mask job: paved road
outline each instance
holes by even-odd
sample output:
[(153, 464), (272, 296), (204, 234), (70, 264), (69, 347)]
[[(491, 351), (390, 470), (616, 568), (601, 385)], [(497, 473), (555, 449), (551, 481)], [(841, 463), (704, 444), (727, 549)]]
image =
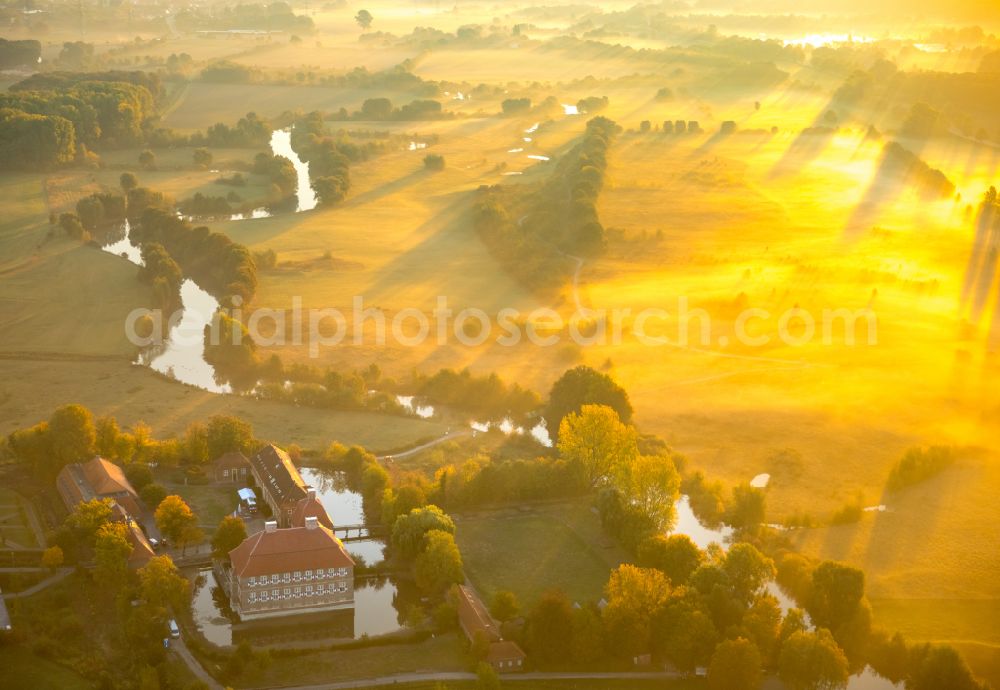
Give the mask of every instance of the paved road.
[(438, 438), (405, 451), (397, 453), (377, 456), (378, 460), (392, 460), (401, 459), (418, 453), (426, 449), (450, 440), (467, 436), (471, 434), (471, 430), (461, 430), (454, 432), (450, 432)]
[[(284, 687), (280, 690), (347, 690), (370, 687), (421, 682), (460, 681), (476, 680), (476, 674), (465, 672), (423, 672), (391, 675), (367, 679), (318, 684), (304, 686)], [(681, 678), (681, 674), (674, 672), (621, 672), (619, 673), (531, 673), (505, 674), (502, 679), (506, 682), (548, 680), (592, 680), (596, 679), (619, 680), (660, 680)], [(276, 690), (279, 686), (274, 686)]]
[[(41, 591), (53, 584), (63, 579), (73, 572), (73, 568), (62, 568), (50, 577), (25, 590), (14, 593), (3, 593), (2, 598), (6, 600), (28, 597)], [(11, 572), (38, 572), (46, 569), (38, 568), (6, 568), (2, 571)]]
[(223, 690), (221, 685), (212, 678), (191, 653), (186, 646), (182, 638), (179, 638), (170, 640), (170, 647), (188, 667), (197, 678), (203, 682), (212, 690)]

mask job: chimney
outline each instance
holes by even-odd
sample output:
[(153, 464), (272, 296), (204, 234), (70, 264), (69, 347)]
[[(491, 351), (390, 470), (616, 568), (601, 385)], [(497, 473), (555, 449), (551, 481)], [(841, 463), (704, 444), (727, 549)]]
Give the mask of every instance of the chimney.
[(309, 516), (311, 517), (306, 517), (305, 521), (305, 525), (306, 529), (313, 530), (317, 528), (318, 524), (318, 518), (314, 516)]
[(311, 500), (316, 498), (316, 489), (313, 487), (309, 486), (306, 490), (307, 494), (307, 497)]
[(266, 521), (265, 524), (265, 532), (269, 533), (276, 532), (278, 528), (278, 523), (275, 521)]

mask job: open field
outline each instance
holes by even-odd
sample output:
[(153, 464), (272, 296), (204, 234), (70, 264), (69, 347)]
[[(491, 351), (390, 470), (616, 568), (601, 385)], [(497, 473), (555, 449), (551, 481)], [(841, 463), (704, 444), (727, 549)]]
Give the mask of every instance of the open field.
[(457, 522), (456, 539), (462, 553), (467, 575), (487, 602), (498, 590), (509, 590), (515, 593), (524, 610), (529, 609), (546, 590), (557, 588), (564, 590), (572, 600), (581, 603), (600, 600), (611, 569), (620, 562), (621, 554), (602, 536), (597, 516), (591, 513), (585, 501), (534, 508), (521, 512), (516, 509), (464, 516)]
[[(699, 9), (653, 17), (618, 0), (600, 6), (401, 6), (376, 1), (373, 28), (364, 32), (352, 19), (357, 6), (304, 8), (319, 29), (315, 34), (207, 38), (179, 32), (160, 14), (132, 36), (110, 26), (86, 27), (98, 56), (112, 55), (118, 68), (160, 67), (168, 56), (186, 52), (193, 60), (185, 76), (168, 79), (169, 99), (158, 125), (192, 133), (253, 111), (270, 118), (291, 111), (358, 109), (366, 98), (387, 97), (398, 107), (420, 96), (412, 89), (318, 85), (359, 66), (373, 71), (401, 65), (421, 79), (458, 118), (423, 122), (328, 122), (328, 129), (376, 130), (438, 139), (425, 150), (398, 149), (350, 167), (351, 190), (334, 208), (211, 225), (254, 251), (275, 250), (278, 266), (261, 274), (254, 308), (334, 307), (351, 317), (356, 296), (373, 310), (347, 341), (313, 356), (305, 345), (268, 346), (285, 361), (354, 370), (376, 362), (388, 378), (465, 366), (545, 393), (566, 368), (582, 363), (607, 372), (629, 391), (639, 429), (660, 435), (710, 477), (730, 485), (767, 472), (768, 522), (806, 516), (817, 526), (788, 533), (795, 546), (809, 556), (847, 561), (864, 569), (877, 625), (918, 640), (948, 640), (959, 646), (983, 676), (1000, 677), (1000, 554), (996, 499), (1000, 486), (1000, 393), (996, 389), (1000, 312), (997, 281), (970, 295), (975, 207), (1000, 170), (995, 116), (983, 138), (963, 126), (980, 104), (946, 104), (953, 126), (922, 139), (902, 137), (900, 127), (915, 99), (936, 97), (933, 87), (868, 108), (833, 96), (851, 72), (883, 60), (900, 69), (976, 73), (983, 55), (1000, 46), (996, 37), (964, 38), (915, 22), (826, 18), (822, 30), (859, 36), (837, 60), (816, 50), (775, 59), (779, 45), (744, 45), (745, 38), (808, 39), (814, 17), (725, 16)], [(127, 425), (144, 419), (158, 435), (176, 434), (216, 413), (248, 418), (261, 438), (318, 449), (334, 440), (386, 451), (442, 435), (451, 422), (319, 410), (203, 393), (129, 364), (135, 352), (122, 333), (125, 314), (152, 301), (131, 265), (51, 232), (46, 218), (133, 169), (143, 183), (181, 199), (194, 193), (225, 194), (215, 172), (193, 169), (190, 148), (157, 150), (158, 171), (139, 172), (136, 148), (100, 152), (104, 167), (0, 178), (0, 434), (43, 420), (56, 405), (78, 401)], [(597, 209), (608, 236), (606, 251), (582, 262), (578, 275), (550, 293), (527, 290), (494, 259), (474, 229), (470, 212), (481, 185), (520, 185), (538, 191), (593, 115), (564, 115), (561, 106), (589, 96), (608, 96), (605, 114), (625, 128), (612, 145)], [(486, 597), (499, 588), (513, 589), (527, 607), (549, 586), (564, 586), (575, 600), (596, 599), (619, 555), (606, 547), (587, 505), (464, 515), (457, 529), (469, 576)], [(619, 342), (582, 346), (562, 337), (556, 345), (468, 346), (432, 337), (416, 345), (371, 342), (377, 320), (415, 311), (430, 317), (441, 296), (452, 311), (551, 308), (566, 320), (582, 306), (603, 312), (631, 310), (622, 323), (631, 330), (641, 309), (666, 309), (647, 330), (688, 342), (653, 346), (630, 334)], [(896, 495), (883, 489), (891, 467), (910, 446), (954, 445), (956, 466)], [(271, 683), (303, 675), (302, 682), (378, 672), (375, 654), (319, 655), (316, 667), (280, 658), (267, 673)], [(931, 199), (882, 161), (883, 146), (895, 138), (955, 183), (955, 194)], [(451, 638), (400, 652), (402, 667), (462, 667), (457, 642)], [(222, 58), (259, 69), (256, 83), (213, 84), (200, 80), (199, 70)], [(399, 466), (427, 470), (478, 448), (456, 441), (407, 459)], [(232, 497), (204, 487), (188, 487), (207, 525), (229, 509)], [(522, 96), (559, 103), (545, 113), (497, 117), (502, 99)], [(45, 68), (57, 58), (62, 41), (79, 39), (76, 25), (56, 24), (43, 36)], [(861, 317), (851, 329), (834, 321), (808, 338), (801, 321), (843, 308)], [(887, 508), (853, 524), (828, 526), (833, 512), (853, 502)], [(997, 14), (983, 2), (968, 2), (954, 15), (997, 31)], [(254, 150), (216, 150), (212, 169), (224, 172), (252, 160)], [(769, 312), (750, 321), (749, 333), (769, 341), (749, 346), (736, 337), (738, 318), (750, 308)], [(698, 121), (704, 132), (681, 137), (660, 132), (664, 120)], [(936, 12), (935, 3), (897, 1), (878, 11)], [(455, 30), (481, 23), (481, 41), (424, 30)], [(263, 178), (235, 191), (249, 200), (267, 192)], [(445, 157), (444, 171), (424, 169), (428, 152)], [(692, 328), (677, 325), (681, 309), (697, 310)], [(0, 523), (0, 533), (17, 542), (22, 528)], [(877, 343), (866, 343), (868, 317), (877, 327)], [(743, 35), (722, 46), (715, 38), (733, 32)], [(736, 133), (720, 134), (723, 121), (735, 122)], [(865, 2), (843, 3), (868, 14)], [(799, 321), (783, 329), (782, 313)]]
[(67, 352), (75, 354), (131, 356), (136, 349), (126, 339), (123, 325), (131, 309), (148, 305), (149, 289), (135, 279), (135, 266), (98, 250), (67, 239), (58, 227), (50, 228), (43, 184), (37, 176), (0, 175), (0, 198), (4, 211), (0, 224), (0, 329), (3, 333), (1, 349), (6, 352)]
[(440, 422), (362, 412), (343, 412), (255, 400), (239, 396), (220, 396), (170, 381), (147, 369), (120, 360), (106, 361), (46, 359), (0, 359), (0, 417), (4, 421), (0, 433), (7, 433), (48, 418), (56, 406), (75, 401), (91, 409), (95, 415), (113, 414), (124, 427), (141, 420), (149, 424), (157, 438), (180, 434), (194, 421), (203, 422), (214, 414), (236, 415), (252, 423), (257, 437), (285, 445), (296, 443), (306, 449), (324, 449), (332, 440), (347, 444), (359, 444), (376, 451), (395, 449), (443, 434), (447, 426)]

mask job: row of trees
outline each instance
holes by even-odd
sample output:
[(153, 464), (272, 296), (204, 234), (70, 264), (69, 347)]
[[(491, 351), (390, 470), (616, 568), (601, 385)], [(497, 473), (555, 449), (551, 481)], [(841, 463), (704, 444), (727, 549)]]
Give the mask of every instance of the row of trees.
[(89, 158), (88, 148), (100, 146), (115, 147), (134, 145), (143, 141), (148, 124), (156, 112), (156, 102), (163, 91), (157, 76), (138, 72), (115, 72), (81, 73), (53, 72), (36, 74), (10, 87), (7, 92), (0, 93), (0, 166), (7, 169), (44, 170)]
[(239, 296), (245, 303), (251, 301), (255, 293), (257, 282), (256, 269), (250, 252), (242, 245), (235, 243), (224, 234), (212, 232), (206, 227), (192, 227), (190, 223), (160, 209), (146, 209), (138, 225), (132, 228), (133, 240), (141, 244), (157, 243), (163, 246), (178, 265), (204, 289), (226, 303), (234, 296)]
[[(143, 129), (148, 120), (155, 115), (155, 98), (143, 79), (138, 82), (61, 77), (54, 76), (46, 80), (26, 80), (11, 87), (9, 91), (0, 95), (0, 109), (7, 109), (48, 119), (59, 118), (72, 124), (73, 146), (81, 144), (87, 147), (105, 146), (110, 147), (134, 145), (143, 141)], [(27, 161), (19, 159), (5, 160), (5, 165), (12, 168), (27, 167)], [(50, 161), (51, 166), (65, 161), (67, 150), (57, 151), (59, 157)], [(98, 77), (102, 75), (83, 75)]]
[(541, 400), (536, 393), (515, 383), (507, 384), (494, 373), (477, 377), (467, 369), (457, 371), (450, 369), (442, 369), (432, 375), (415, 374), (413, 382), (417, 395), (428, 402), (471, 414), (477, 418), (494, 420), (509, 418), (517, 423), (528, 423), (541, 406)]
[(400, 107), (395, 107), (388, 97), (367, 98), (363, 103), (361, 109), (350, 114), (343, 109), (330, 117), (339, 120), (377, 121), (406, 121), (448, 119), (455, 117), (454, 113), (444, 111), (441, 102), (429, 99), (416, 99)]
[(568, 273), (573, 263), (566, 255), (592, 255), (601, 251), (605, 243), (605, 231), (598, 218), (596, 202), (602, 186), (607, 165), (606, 156), (610, 141), (620, 128), (612, 121), (601, 116), (588, 121), (584, 137), (559, 163), (556, 170), (544, 186), (530, 194), (504, 187), (482, 187), (473, 209), (473, 223), (491, 251), (517, 279), (534, 288), (547, 288), (558, 284)]
[(35, 475), (50, 482), (65, 464), (87, 461), (97, 455), (123, 466), (129, 479), (139, 492), (153, 480), (147, 473), (133, 474), (152, 463), (167, 467), (182, 465), (201, 466), (228, 452), (252, 453), (259, 447), (250, 424), (236, 417), (221, 415), (212, 416), (207, 422), (193, 422), (179, 438), (154, 439), (149, 426), (139, 420), (126, 430), (121, 428), (116, 418), (110, 415), (97, 418), (85, 407), (76, 403), (56, 408), (48, 420), (27, 428), (16, 430), (7, 436), (7, 447), (18, 459), (31, 467)]
[(32, 66), (37, 65), (41, 58), (41, 43), (37, 40), (9, 40), (0, 38), (0, 69), (10, 69), (25, 66)]
[(955, 193), (955, 186), (940, 169), (933, 168), (918, 156), (895, 141), (890, 141), (884, 147), (880, 172), (893, 172), (907, 182), (914, 185), (922, 194), (934, 198), (949, 198)]

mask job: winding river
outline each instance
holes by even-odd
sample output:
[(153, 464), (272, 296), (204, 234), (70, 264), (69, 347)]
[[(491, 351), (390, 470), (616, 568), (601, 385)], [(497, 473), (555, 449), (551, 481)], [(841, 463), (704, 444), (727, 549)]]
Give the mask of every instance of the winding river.
[[(168, 334), (163, 342), (140, 353), (138, 363), (183, 383), (214, 393), (232, 393), (229, 383), (220, 383), (216, 380), (214, 368), (204, 358), (204, 328), (210, 324), (219, 306), (219, 301), (189, 278), (185, 278), (180, 288), (181, 308), (170, 318)], [(272, 154), (290, 159), (297, 174), (297, 212), (309, 211), (317, 206), (317, 198), (311, 186), (308, 163), (301, 160), (291, 146), (291, 130), (273, 130), (270, 142)], [(141, 248), (132, 243), (130, 223), (126, 220), (124, 227), (124, 236), (119, 240), (103, 247), (104, 251), (124, 258), (136, 265), (142, 265)], [(264, 208), (243, 216), (234, 216), (234, 220), (261, 218), (269, 215)]]

